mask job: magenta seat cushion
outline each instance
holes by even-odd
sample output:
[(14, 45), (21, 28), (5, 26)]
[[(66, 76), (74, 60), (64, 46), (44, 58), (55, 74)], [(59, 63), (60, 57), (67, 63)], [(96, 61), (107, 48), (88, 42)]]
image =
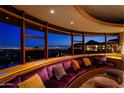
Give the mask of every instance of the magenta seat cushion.
[(69, 81), (74, 77), (71, 75), (66, 75), (62, 77), (60, 81), (67, 83)]
[(67, 70), (71, 68), (71, 60), (67, 60), (69, 61), (64, 61), (62, 62), (63, 64), (64, 69)]
[(64, 88), (66, 84), (66, 83), (59, 81), (58, 81), (54, 79), (50, 79), (52, 80), (48, 80), (45, 84), (46, 87), (49, 88)]

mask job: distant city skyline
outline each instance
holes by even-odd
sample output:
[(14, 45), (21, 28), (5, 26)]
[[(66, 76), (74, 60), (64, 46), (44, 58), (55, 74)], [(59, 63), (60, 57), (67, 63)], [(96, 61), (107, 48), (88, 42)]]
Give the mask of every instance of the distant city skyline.
[[(7, 23), (0, 22), (0, 48), (19, 48), (20, 46), (20, 28), (16, 26), (9, 24), (5, 24)], [(67, 35), (58, 34), (50, 33), (48, 35), (48, 45), (49, 47), (53, 47), (56, 46), (54, 47), (68, 46), (66, 47), (71, 46), (71, 36)], [(44, 45), (44, 41), (40, 39), (26, 38), (26, 47), (43, 47)], [(94, 36), (90, 37), (91, 36), (87, 36), (86, 38), (85, 36), (85, 43), (89, 41), (89, 40), (93, 40), (99, 42), (104, 42), (105, 38), (104, 36), (96, 36), (98, 37)], [(40, 36), (44, 36), (44, 33), (42, 32), (37, 31), (30, 29), (26, 29), (26, 34), (30, 34)], [(109, 40), (118, 38), (116, 37), (118, 36), (113, 36), (111, 37), (106, 38)], [(79, 40), (82, 38), (77, 36), (73, 39), (78, 40)]]

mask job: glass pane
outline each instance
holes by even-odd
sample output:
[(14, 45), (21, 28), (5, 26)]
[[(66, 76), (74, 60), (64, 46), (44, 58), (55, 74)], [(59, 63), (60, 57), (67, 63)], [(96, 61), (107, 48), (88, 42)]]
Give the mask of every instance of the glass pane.
[(59, 34), (49, 33), (48, 36), (48, 41), (49, 53), (49, 57), (54, 57), (61, 56), (70, 55), (71, 53), (71, 48), (70, 50), (71, 46), (71, 36), (67, 35)]
[(83, 52), (82, 48), (83, 46), (82, 40), (82, 36), (74, 36), (74, 41), (82, 41), (80, 42), (74, 42), (74, 48), (75, 46), (74, 53), (75, 54), (82, 54)]
[[(27, 37), (26, 40), (26, 48), (29, 48), (33, 50), (27, 50), (26, 53), (26, 62), (34, 61), (35, 60), (44, 58), (44, 45), (45, 43), (43, 38), (37, 38)], [(25, 33), (28, 35), (37, 36), (44, 37), (44, 33), (41, 28), (35, 25), (34, 25), (27, 23), (26, 24), (26, 29)]]
[(105, 52), (105, 37), (103, 36), (85, 36), (85, 53), (101, 53)]
[(30, 29), (26, 29), (26, 34), (29, 34), (35, 36), (39, 36), (43, 37), (44, 36), (44, 32), (43, 32), (36, 30)]
[(110, 53), (118, 53), (118, 36), (107, 36), (107, 52)]
[(26, 51), (26, 62), (30, 62), (36, 60), (45, 58), (44, 57), (44, 49), (40, 49), (42, 50), (38, 50)]
[(44, 40), (43, 39), (33, 38), (26, 38), (26, 47), (29, 48), (44, 48)]
[(2, 22), (0, 24), (0, 69), (12, 66), (14, 66), (20, 63), (20, 28), (17, 26), (10, 24)]

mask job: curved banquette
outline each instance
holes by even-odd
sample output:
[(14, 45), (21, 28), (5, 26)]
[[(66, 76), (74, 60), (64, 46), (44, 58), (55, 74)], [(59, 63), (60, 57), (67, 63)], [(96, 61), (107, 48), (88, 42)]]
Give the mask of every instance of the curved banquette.
[[(59, 60), (55, 63), (49, 64), (43, 66), (32, 70), (24, 73), (19, 74), (16, 76), (10, 79), (3, 83), (6, 83), (5, 86), (1, 86), (4, 87), (18, 88), (18, 83), (22, 82), (26, 80), (37, 73), (40, 77), (42, 80), (46, 88), (61, 88), (70, 87), (70, 85), (72, 85), (76, 79), (83, 75), (88, 74), (88, 72), (89, 72), (93, 70), (101, 68), (106, 69), (106, 67), (110, 67), (112, 66), (110, 62), (109, 64), (107, 61), (107, 57), (105, 56), (98, 56), (94, 55), (96, 56), (85, 56), (77, 57), (69, 59), (63, 60)], [(58, 65), (64, 66), (63, 67), (64, 69), (67, 74), (65, 75), (59, 80), (56, 79), (53, 73), (53, 67), (59, 66)], [(76, 70), (73, 69), (72, 64), (72, 60), (76, 60), (79, 64), (80, 65), (80, 69)], [(85, 66), (83, 60), (83, 58), (89, 58), (91, 60), (92, 64), (91, 66)], [(102, 61), (104, 63), (100, 64), (96, 64), (99, 62), (97, 61)], [(11, 85), (6, 85), (9, 84)], [(97, 60), (96, 59), (97, 57)]]

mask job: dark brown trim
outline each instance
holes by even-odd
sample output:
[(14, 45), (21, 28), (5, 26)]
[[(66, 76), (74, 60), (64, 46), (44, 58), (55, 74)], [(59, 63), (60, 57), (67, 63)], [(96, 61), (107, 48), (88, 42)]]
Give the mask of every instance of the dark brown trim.
[(40, 50), (44, 50), (44, 48), (25, 48), (25, 51), (35, 51)]
[(119, 34), (118, 35), (118, 47), (121, 43), (120, 40), (121, 38), (120, 37), (121, 33)]
[(28, 34), (26, 34), (25, 37), (31, 38), (35, 38), (44, 39), (44, 37), (40, 36), (35, 36)]
[(83, 54), (85, 54), (85, 35), (86, 34), (82, 33), (82, 45), (83, 43), (82, 48)]
[(72, 30), (71, 39), (71, 43), (72, 49), (71, 52), (72, 50), (72, 55), (74, 55), (74, 32)]
[(78, 42), (82, 43), (82, 41), (80, 40), (74, 40), (74, 42)]
[[(20, 42), (21, 50), (21, 63), (24, 64), (25, 62), (25, 56), (26, 58), (25, 51), (25, 20), (24, 19), (20, 19), (20, 33), (21, 37), (20, 35), (21, 44)], [(25, 16), (25, 12), (23, 10), (22, 15), (24, 18)]]
[(105, 32), (105, 53), (107, 53), (107, 34)]
[(45, 48), (44, 52), (45, 50), (44, 55), (47, 60), (48, 56), (48, 23), (46, 23), (45, 34)]

